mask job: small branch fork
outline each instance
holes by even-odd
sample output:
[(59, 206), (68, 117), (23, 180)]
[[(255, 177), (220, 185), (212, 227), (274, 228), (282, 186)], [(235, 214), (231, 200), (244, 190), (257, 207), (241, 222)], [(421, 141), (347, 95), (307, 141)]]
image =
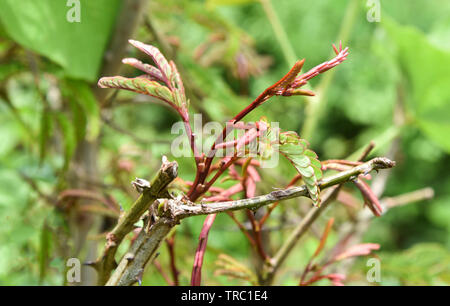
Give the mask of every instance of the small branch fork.
[[(118, 247), (126, 235), (133, 230), (135, 223), (139, 221), (141, 217), (149, 208), (152, 203), (159, 197), (168, 196), (166, 187), (177, 177), (178, 171), (178, 166), (176, 162), (168, 162), (166, 158), (163, 158), (162, 166), (154, 178), (150, 183), (146, 182), (149, 186), (140, 186), (145, 190), (126, 213), (120, 217), (118, 223), (112, 231), (107, 236), (106, 246), (103, 254), (95, 263), (87, 263), (94, 267), (99, 273), (98, 283), (103, 286), (108, 279), (112, 270), (116, 268), (115, 255)], [(134, 183), (141, 183), (142, 180), (138, 179)]]
[[(335, 67), (347, 59), (348, 53), (348, 47), (343, 48), (341, 42), (337, 48), (334, 44), (333, 49), (336, 55), (334, 58), (315, 67), (305, 73), (298, 76), (302, 68), (305, 61), (304, 59), (297, 61), (288, 73), (278, 81), (266, 89), (251, 103), (228, 122), (222, 132), (216, 140), (207, 154), (195, 159), (197, 162), (197, 171), (195, 180), (188, 194), (189, 200), (194, 201), (207, 191), (211, 184), (206, 184), (205, 181), (210, 173), (212, 163), (218, 149), (233, 129), (229, 128), (239, 122), (248, 114), (256, 108), (274, 96), (290, 96), (295, 95), (312, 96), (316, 95), (312, 91), (300, 88), (307, 84), (310, 79)], [(219, 171), (224, 171), (230, 164), (222, 167)]]
[[(280, 201), (303, 196), (307, 198), (309, 194), (305, 186), (293, 187), (274, 191), (268, 194), (240, 200), (211, 203), (203, 203), (197, 204), (183, 198), (171, 199), (165, 188), (176, 176), (176, 163), (170, 163), (166, 160), (158, 174), (149, 186), (143, 186), (142, 195), (135, 203), (127, 214), (121, 218), (118, 225), (108, 236), (107, 246), (103, 258), (95, 265), (99, 266), (102, 262), (104, 277), (110, 272), (114, 265), (114, 255), (120, 242), (128, 232), (132, 231), (132, 226), (149, 207), (153, 207), (153, 214), (156, 216), (152, 223), (151, 216), (148, 217), (146, 223), (129, 250), (124, 256), (106, 285), (131, 285), (140, 281), (146, 264), (157, 255), (157, 251), (161, 243), (169, 234), (172, 228), (176, 226), (184, 218), (200, 215), (208, 215), (244, 209), (254, 209)], [(267, 274), (273, 275), (274, 268), (279, 267), (294, 244), (299, 234), (305, 232), (320, 213), (327, 205), (327, 199), (332, 199), (342, 183), (356, 180), (359, 175), (367, 175), (370, 171), (391, 168), (396, 163), (384, 157), (378, 157), (332, 176), (322, 179), (319, 183), (319, 189), (324, 189), (332, 187), (324, 198), (324, 202), (320, 208), (313, 207), (306, 217), (302, 228), (293, 233), (294, 238), (287, 239), (292, 242), (281, 249), (269, 265)], [(161, 199), (161, 195), (167, 196)]]

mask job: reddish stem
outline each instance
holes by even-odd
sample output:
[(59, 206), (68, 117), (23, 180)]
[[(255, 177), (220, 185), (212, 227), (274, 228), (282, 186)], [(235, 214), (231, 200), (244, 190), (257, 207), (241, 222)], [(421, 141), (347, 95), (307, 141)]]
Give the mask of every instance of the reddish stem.
[(203, 262), (204, 255), (206, 250), (207, 242), (209, 231), (216, 217), (216, 214), (212, 214), (207, 216), (204, 222), (202, 230), (199, 237), (199, 244), (195, 256), (193, 269), (191, 277), (191, 286), (200, 286), (201, 282), (201, 273)]
[(158, 260), (155, 259), (153, 263), (156, 268), (163, 278), (164, 278), (168, 285), (172, 286), (174, 285), (173, 283), (167, 275), (162, 268), (162, 267)]
[(238, 226), (239, 228), (247, 238), (252, 246), (256, 249), (256, 245), (255, 241), (251, 236), (247, 230), (242, 224), (235, 216), (233, 212), (227, 212), (227, 213)]
[(166, 242), (169, 253), (170, 261), (170, 265), (173, 281), (174, 286), (179, 286), (179, 272), (176, 266), (175, 258), (175, 231), (174, 233), (171, 237), (166, 239)]

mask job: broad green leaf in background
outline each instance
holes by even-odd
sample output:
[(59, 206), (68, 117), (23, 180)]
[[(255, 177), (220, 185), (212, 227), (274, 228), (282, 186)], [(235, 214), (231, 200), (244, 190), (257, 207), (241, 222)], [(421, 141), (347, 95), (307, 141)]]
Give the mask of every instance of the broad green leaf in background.
[(80, 0), (80, 22), (70, 22), (66, 19), (68, 13), (75, 5), (67, 5), (69, 1), (41, 0), (24, 0), (20, 1), (10, 0), (1, 0), (0, 5), (0, 22), (9, 36), (19, 44), (49, 58), (63, 67), (68, 76), (95, 82), (98, 75), (98, 71), (102, 62), (102, 58), (121, 3), (119, 0)]
[(396, 56), (401, 69), (408, 81), (408, 97), (407, 106), (422, 132), (448, 152), (450, 152), (450, 117), (450, 75), (448, 71), (450, 64), (450, 52), (439, 49), (429, 41), (427, 37), (416, 28), (409, 26), (403, 26), (399, 25), (387, 17), (384, 17), (383, 24), (390, 38), (392, 39), (397, 50)]

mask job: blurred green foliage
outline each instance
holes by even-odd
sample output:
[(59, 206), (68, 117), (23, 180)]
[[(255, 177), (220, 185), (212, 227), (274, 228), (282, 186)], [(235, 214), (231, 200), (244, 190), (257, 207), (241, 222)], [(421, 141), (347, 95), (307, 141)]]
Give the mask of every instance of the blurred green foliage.
[[(174, 113), (160, 105), (145, 103), (128, 92), (119, 92), (115, 106), (106, 114), (115, 124), (108, 124), (100, 114), (100, 108), (91, 89), (95, 84), (120, 5), (120, 1), (81, 1), (81, 23), (67, 23), (65, 1), (4, 1), (0, 2), (0, 226), (0, 284), (64, 284), (65, 259), (74, 255), (65, 209), (53, 207), (56, 194), (70, 185), (67, 176), (79, 141), (100, 139), (98, 158), (102, 181), (108, 192), (126, 210), (135, 196), (124, 188), (135, 177), (149, 178), (158, 166), (161, 154), (170, 155), (171, 125), (179, 120)], [(397, 146), (397, 167), (391, 172), (384, 195), (394, 196), (428, 186), (436, 190), (434, 199), (395, 208), (373, 221), (363, 240), (381, 244), (382, 284), (397, 285), (449, 284), (450, 216), (450, 86), (450, 3), (446, 0), (404, 0), (400, 1), (381, 1), (381, 22), (368, 22), (366, 16), (368, 9), (363, 1), (358, 1), (345, 45), (350, 47), (349, 59), (338, 67), (327, 89), (326, 105), (309, 140), (321, 160), (349, 156), (372, 140), (378, 145), (372, 155), (390, 154), (393, 141)], [(191, 113), (202, 111), (209, 120), (222, 121), (229, 119), (268, 86), (284, 75), (291, 65), (259, 1), (225, 0), (191, 1), (160, 0), (150, 2), (148, 19), (166, 41), (164, 46), (146, 24), (140, 27), (135, 38), (156, 45), (180, 67), (192, 106)], [(271, 3), (288, 37), (288, 42), (298, 58), (306, 58), (305, 70), (331, 58), (331, 44), (342, 39), (341, 25), (346, 21), (348, 9), (356, 1), (308, 0), (302, 1), (278, 0)], [(242, 281), (215, 275), (217, 256), (224, 253), (250, 266), (252, 254), (248, 243), (227, 215), (219, 215), (210, 234), (204, 269), (204, 284), (247, 284)], [(279, 121), (281, 129), (297, 131), (301, 137), (309, 99), (277, 97), (263, 105), (246, 119), (254, 121), (265, 115), (270, 121)], [(177, 231), (176, 257), (182, 284), (188, 284), (199, 232), (204, 218), (186, 219)], [(296, 286), (302, 269), (317, 246), (317, 239), (311, 236), (303, 240), (288, 259), (277, 282)], [(262, 170), (263, 181), (258, 188), (259, 194), (286, 185), (295, 173), (289, 162), (282, 160), (277, 170)], [(193, 160), (178, 157), (180, 177), (191, 181), (195, 175)], [(365, 259), (359, 259), (349, 277), (350, 283), (365, 284)], [(295, 211), (298, 201), (290, 200), (275, 210), (273, 218), (282, 220)], [(156, 269), (149, 268), (144, 277), (144, 285), (166, 284)], [(239, 79), (236, 54), (245, 54), (250, 75)], [(271, 244), (274, 250), (288, 236), (291, 225), (275, 231)], [(319, 229), (331, 215), (344, 216), (343, 211), (330, 209), (318, 222)], [(164, 267), (168, 267), (168, 253), (163, 247), (159, 259)], [(119, 161), (132, 162), (132, 171), (119, 169)], [(208, 49), (200, 60), (196, 57), (205, 43)], [(132, 75), (135, 71), (124, 67), (121, 75)], [(312, 87), (320, 85), (321, 76), (311, 81)], [(224, 39), (211, 40), (216, 35)]]

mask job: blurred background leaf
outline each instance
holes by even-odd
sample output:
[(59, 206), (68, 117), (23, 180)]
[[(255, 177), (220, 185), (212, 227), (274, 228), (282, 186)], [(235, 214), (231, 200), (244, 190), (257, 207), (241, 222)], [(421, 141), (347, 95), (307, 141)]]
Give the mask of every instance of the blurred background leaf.
[(26, 0), (19, 2), (11, 0), (5, 0), (0, 2), (0, 22), (9, 36), (23, 46), (47, 57), (62, 66), (67, 76), (91, 81), (95, 81), (103, 58), (103, 54), (114, 25), (115, 18), (120, 6), (120, 0), (98, 0), (94, 1), (80, 0), (80, 22), (70, 22), (66, 19), (69, 10), (77, 4), (68, 6), (66, 1), (45, 0), (41, 1)]

